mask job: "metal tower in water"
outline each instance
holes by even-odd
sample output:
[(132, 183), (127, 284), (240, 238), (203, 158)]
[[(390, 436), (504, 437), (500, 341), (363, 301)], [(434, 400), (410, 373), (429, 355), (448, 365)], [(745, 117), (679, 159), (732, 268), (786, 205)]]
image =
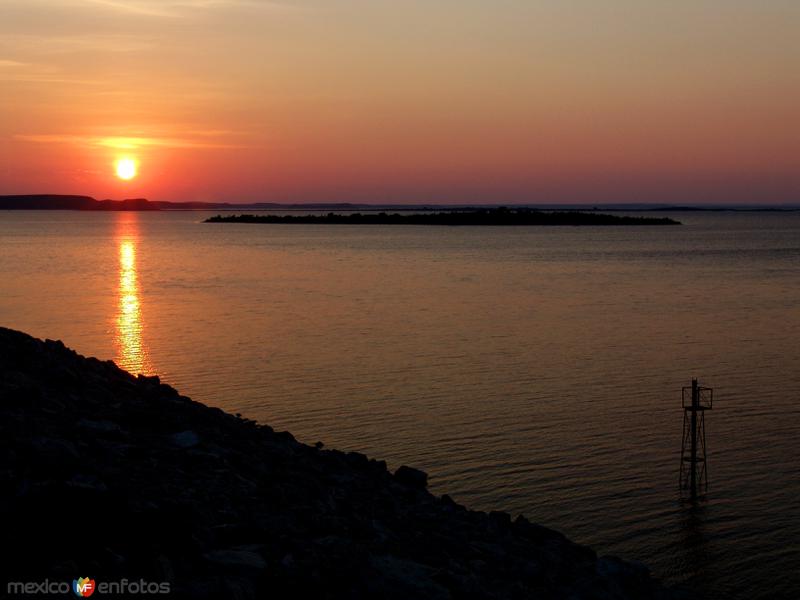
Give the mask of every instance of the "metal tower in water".
[(708, 481), (706, 453), (706, 442), (704, 422), (705, 411), (712, 409), (713, 389), (699, 386), (697, 379), (692, 379), (691, 387), (682, 387), (682, 404), (684, 411), (680, 477), (680, 486), (682, 490), (687, 490), (693, 498), (707, 489)]

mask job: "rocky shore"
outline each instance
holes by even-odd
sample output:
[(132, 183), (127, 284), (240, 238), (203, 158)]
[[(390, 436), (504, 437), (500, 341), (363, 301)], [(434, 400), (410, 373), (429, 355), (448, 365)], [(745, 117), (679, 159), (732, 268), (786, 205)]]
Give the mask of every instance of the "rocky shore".
[(0, 482), (4, 548), (2, 594), (9, 582), (71, 581), (83, 576), (100, 583), (123, 580), (169, 583), (169, 597), (202, 599), (333, 598), (449, 599), (527, 598), (665, 599), (674, 597), (650, 577), (645, 566), (598, 555), (553, 530), (501, 512), (486, 513), (468, 510), (447, 496), (437, 497), (426, 490), (427, 474), (406, 466), (389, 473), (385, 463), (365, 456), (301, 444), (288, 433), (194, 402), (154, 377), (133, 376), (108, 361), (82, 357), (58, 341), (43, 341), (0, 327)]

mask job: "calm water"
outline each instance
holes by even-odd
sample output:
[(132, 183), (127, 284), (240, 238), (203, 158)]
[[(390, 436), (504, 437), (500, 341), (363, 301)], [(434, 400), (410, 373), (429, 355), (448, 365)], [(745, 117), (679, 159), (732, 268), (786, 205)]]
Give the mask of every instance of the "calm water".
[[(796, 452), (800, 426), (800, 214), (680, 214), (681, 228), (460, 228), (202, 224), (203, 213), (0, 212), (0, 323), (41, 337), (58, 338), (85, 354), (113, 359), (130, 370), (157, 373), (191, 397), (292, 431), (302, 441), (362, 451), (396, 466), (405, 462), (430, 472), (434, 491), (447, 492), (470, 507), (522, 513), (600, 551), (646, 562), (665, 582), (685, 584), (713, 598), (792, 598), (800, 594), (800, 460)], [(694, 375), (715, 389), (715, 405), (708, 418), (710, 489), (706, 501), (693, 506), (679, 499), (677, 480), (682, 420), (680, 389)]]

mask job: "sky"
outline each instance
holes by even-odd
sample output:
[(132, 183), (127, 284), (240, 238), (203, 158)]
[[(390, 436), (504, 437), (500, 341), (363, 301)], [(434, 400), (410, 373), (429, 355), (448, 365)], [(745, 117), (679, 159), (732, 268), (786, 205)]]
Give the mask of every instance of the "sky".
[[(172, 201), (443, 203), (800, 203), (800, 1), (785, 0), (317, 0), (0, 0), (0, 194), (72, 193), (104, 198), (144, 197)], [(123, 157), (136, 161), (138, 175), (127, 181), (116, 176), (114, 163)]]

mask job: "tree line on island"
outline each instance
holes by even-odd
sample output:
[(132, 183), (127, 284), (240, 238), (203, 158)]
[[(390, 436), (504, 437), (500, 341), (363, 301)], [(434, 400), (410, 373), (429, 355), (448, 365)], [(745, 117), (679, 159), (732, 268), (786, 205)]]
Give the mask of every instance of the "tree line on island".
[(410, 213), (403, 214), (382, 212), (374, 213), (354, 213), (348, 214), (329, 212), (325, 214), (288, 215), (263, 214), (217, 215), (206, 219), (206, 223), (266, 223), (289, 224), (362, 224), (405, 225), (480, 226), (555, 226), (656, 225), (681, 225), (679, 221), (664, 217), (639, 217), (575, 211), (543, 211), (525, 208), (515, 208), (500, 207), (489, 209), (463, 210)]

